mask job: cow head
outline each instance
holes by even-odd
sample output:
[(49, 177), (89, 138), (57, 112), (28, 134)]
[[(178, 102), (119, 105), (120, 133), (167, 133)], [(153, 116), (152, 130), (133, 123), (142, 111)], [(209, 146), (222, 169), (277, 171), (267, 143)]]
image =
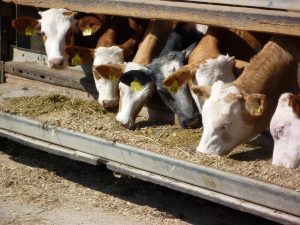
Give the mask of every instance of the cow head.
[(264, 113), (265, 105), (265, 95), (259, 94), (244, 94), (235, 86), (231, 83), (226, 85), (223, 81), (217, 81), (210, 87), (196, 86), (198, 87), (192, 87), (192, 91), (201, 96), (210, 96), (205, 102), (203, 106), (202, 113), (203, 133), (197, 151), (208, 154), (221, 155), (229, 153), (236, 146), (252, 138), (254, 134), (255, 123), (253, 121), (255, 117), (260, 117)]
[(299, 152), (300, 144), (299, 137), (300, 115), (300, 94), (296, 95), (289, 93), (283, 93), (280, 97), (274, 114), (271, 120), (270, 127), (270, 131), (274, 140), (274, 144), (272, 164), (278, 166), (283, 166), (289, 168), (296, 168), (300, 166), (300, 156)]
[(196, 105), (192, 97), (189, 89), (187, 83), (180, 80), (174, 80), (174, 82), (164, 83), (163, 80), (167, 78), (168, 75), (174, 72), (184, 65), (185, 52), (173, 51), (166, 55), (158, 58), (153, 61), (149, 66), (155, 79), (157, 90), (160, 96), (165, 103), (178, 117), (179, 122), (182, 127), (186, 128), (199, 126), (201, 122), (201, 117)]
[[(138, 114), (147, 101), (151, 96), (155, 89), (154, 83), (151, 77), (151, 71), (147, 68), (143, 66), (133, 63), (128, 63), (124, 72), (120, 79), (119, 88), (120, 92), (119, 109), (116, 119), (119, 122), (123, 125), (128, 128), (132, 128), (134, 124), (136, 118)], [(132, 64), (135, 64), (133, 67)]]
[(106, 66), (106, 64), (113, 64), (122, 65), (124, 61), (123, 51), (124, 50), (117, 46), (107, 47), (99, 47), (95, 49), (91, 49), (82, 47), (74, 46), (66, 46), (65, 51), (68, 55), (74, 65), (86, 64), (93, 63), (93, 73), (96, 86), (97, 90), (99, 94), (98, 100), (100, 104), (106, 108), (113, 108), (118, 106), (118, 102), (119, 96), (118, 87), (119, 79), (123, 72), (122, 66)]
[[(30, 36), (39, 33), (42, 37), (45, 47), (46, 53), (48, 57), (47, 64), (49, 68), (63, 68), (68, 65), (66, 56), (64, 52), (65, 46), (73, 44), (74, 34), (77, 23), (75, 19), (76, 12), (74, 12), (64, 9), (55, 9), (53, 8), (39, 13), (42, 19), (36, 19), (28, 16), (16, 18), (12, 23), (12, 25), (16, 30), (22, 34)], [(94, 22), (92, 27), (90, 28), (89, 32), (94, 33), (101, 27), (101, 24)], [(80, 23), (83, 30), (87, 30), (87, 21), (90, 21), (90, 17), (86, 17), (83, 22)]]

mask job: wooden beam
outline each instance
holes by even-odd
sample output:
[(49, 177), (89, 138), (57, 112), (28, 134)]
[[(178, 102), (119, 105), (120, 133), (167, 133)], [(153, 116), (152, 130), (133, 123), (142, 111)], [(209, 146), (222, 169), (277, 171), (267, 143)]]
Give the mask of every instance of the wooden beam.
[(180, 1), (187, 2), (197, 2), (201, 3), (218, 4), (228, 5), (241, 6), (251, 7), (262, 8), (276, 9), (295, 10), (300, 10), (300, 0), (249, 0), (200, 0), (182, 0)]
[(162, 1), (156, 0), (151, 1), (143, 0), (88, 0), (84, 1), (78, 0), (54, 0), (50, 1), (34, 0), (5, 0), (3, 1), (23, 5), (30, 5), (35, 7), (48, 8), (57, 8), (61, 7), (76, 11), (80, 11), (90, 13), (98, 13), (114, 15), (120, 15), (133, 17), (162, 19), (184, 21), (217, 26), (253, 31), (265, 32), (300, 36), (300, 13), (275, 10), (258, 9), (254, 8), (239, 7), (183, 2)]

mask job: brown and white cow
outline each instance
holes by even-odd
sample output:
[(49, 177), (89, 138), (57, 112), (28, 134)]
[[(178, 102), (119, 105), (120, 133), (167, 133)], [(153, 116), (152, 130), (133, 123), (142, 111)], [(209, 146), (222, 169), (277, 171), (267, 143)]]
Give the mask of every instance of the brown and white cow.
[[(201, 40), (191, 54), (187, 65), (181, 68), (174, 73), (169, 75), (164, 81), (164, 86), (171, 87), (176, 82), (180, 86), (187, 82), (188, 82), (191, 90), (194, 85), (198, 85), (202, 86), (207, 85), (211, 85), (216, 81), (221, 80), (227, 83), (233, 81), (241, 72), (248, 63), (246, 62), (257, 52), (262, 48), (262, 44), (266, 41), (267, 37), (258, 34), (245, 31), (235, 30), (230, 30), (222, 28), (213, 27), (209, 27), (207, 33)], [(202, 112), (202, 108), (204, 103), (205, 97), (200, 97), (192, 91), (192, 95), (200, 112)], [(234, 55), (234, 57), (227, 56), (229, 55), (227, 54)]]
[(272, 164), (278, 166), (283, 166), (289, 168), (296, 168), (300, 166), (300, 140), (299, 136), (300, 126), (300, 94), (285, 93), (280, 96), (277, 107), (273, 116), (271, 120), (270, 127), (270, 131), (272, 135), (274, 142), (273, 156), (272, 160)]
[(79, 31), (80, 28), (83, 33), (78, 36), (83, 36), (95, 34), (102, 26), (102, 22), (99, 18), (88, 16), (83, 17), (78, 21), (75, 17), (78, 13), (64, 9), (57, 9), (53, 8), (42, 12), (37, 12), (41, 15), (41, 19), (37, 19), (27, 16), (19, 17), (12, 21), (12, 25), (16, 30), (22, 34), (29, 36), (34, 35), (37, 33), (41, 34), (45, 47), (46, 53), (48, 58), (47, 60), (47, 64), (49, 68), (65, 68), (68, 64), (68, 59), (64, 51), (65, 45), (70, 45), (74, 43), (74, 37)]
[(118, 97), (119, 99), (118, 84), (121, 75), (113, 71), (107, 70), (107, 68), (101, 66), (108, 64), (124, 64), (124, 58), (130, 58), (135, 52), (140, 39), (144, 31), (145, 21), (136, 19), (121, 17), (112, 17), (110, 22), (106, 26), (105, 32), (99, 39), (95, 49), (85, 48), (78, 46), (68, 46), (64, 49), (74, 64), (93, 64), (93, 73), (95, 82), (99, 95), (98, 100), (100, 104), (106, 108), (113, 108), (118, 106)]
[(202, 94), (210, 96), (204, 103), (202, 113), (203, 125), (204, 129), (197, 152), (210, 154), (221, 155), (229, 153), (234, 147), (251, 139), (268, 127), (279, 97), (283, 92), (298, 90), (297, 73), (297, 62), (300, 56), (300, 43), (299, 38), (286, 37), (282, 36), (274, 36), (251, 61), (239, 78), (233, 82), (226, 84), (222, 81), (218, 81), (211, 86), (201, 87), (197, 88), (198, 94)]

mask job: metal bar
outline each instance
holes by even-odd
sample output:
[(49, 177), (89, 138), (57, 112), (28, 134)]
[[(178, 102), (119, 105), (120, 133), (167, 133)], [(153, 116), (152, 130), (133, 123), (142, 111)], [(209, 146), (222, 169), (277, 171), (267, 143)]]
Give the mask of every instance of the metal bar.
[(115, 15), (144, 18), (149, 19), (164, 19), (168, 20), (173, 19), (181, 21), (192, 22), (216, 26), (246, 30), (284, 34), (300, 36), (300, 14), (295, 12), (291, 12), (276, 10), (268, 10), (253, 8), (228, 6), (185, 2), (163, 1), (155, 0), (151, 1), (143, 0), (88, 0), (84, 1), (78, 0), (54, 0), (50, 1), (32, 0), (3, 0), (6, 2), (11, 2), (22, 5), (28, 5), (36, 7), (53, 8), (58, 8), (62, 7), (71, 10), (89, 13), (94, 13)]
[(212, 191), (192, 185), (188, 184), (172, 179), (155, 174), (145, 171), (121, 164), (113, 162), (108, 162), (106, 165), (108, 169), (112, 170), (112, 171), (149, 182), (164, 186), (168, 188), (192, 195), (198, 197), (224, 205), (228, 207), (253, 214), (264, 218), (284, 224), (299, 224), (300, 217), (295, 216), (278, 211), (240, 199), (235, 198)]
[(5, 63), (5, 72), (8, 73), (13, 74), (29, 79), (40, 81), (51, 84), (55, 84), (61, 86), (87, 92), (94, 96), (98, 95), (94, 82), (93, 78), (89, 75), (87, 75), (81, 71), (74, 70), (70, 69), (58, 70), (52, 70), (41, 64), (36, 62), (30, 62), (32, 63), (24, 62), (17, 62), (11, 61)]
[(4, 75), (4, 62), (2, 61), (0, 61), (0, 84), (3, 84), (5, 80)]
[(93, 136), (46, 125), (42, 123), (17, 116), (11, 115), (4, 113), (0, 113), (0, 128), (28, 136), (41, 140), (94, 155), (107, 160), (116, 162), (174, 179), (186, 183), (227, 195), (233, 197), (238, 198), (281, 211), (298, 216), (300, 216), (300, 193), (292, 190), (256, 180), (211, 168), (176, 159), (152, 152), (107, 140)]
[(2, 129), (0, 129), (0, 137), (7, 138), (11, 140), (30, 147), (47, 152), (53, 154), (75, 160), (87, 163), (94, 165), (99, 165), (99, 164), (104, 162), (103, 160), (96, 156), (71, 149), (60, 146), (46, 142), (30, 137), (26, 136)]

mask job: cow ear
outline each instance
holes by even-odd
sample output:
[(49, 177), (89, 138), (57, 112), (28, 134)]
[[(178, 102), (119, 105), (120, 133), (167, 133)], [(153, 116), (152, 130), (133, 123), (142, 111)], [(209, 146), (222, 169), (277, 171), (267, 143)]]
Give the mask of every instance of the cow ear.
[(210, 96), (211, 92), (211, 86), (198, 86), (194, 85), (191, 87), (191, 91), (195, 93), (196, 95), (205, 97), (206, 98)]
[(186, 65), (186, 66), (180, 68), (176, 71), (168, 76), (163, 80), (163, 85), (167, 87), (171, 87), (175, 82), (178, 86), (179, 87), (181, 86), (192, 77), (195, 75), (196, 70), (190, 65)]
[(31, 36), (39, 32), (40, 32), (40, 21), (37, 19), (31, 17), (25, 16), (23, 17), (19, 17), (13, 20), (12, 22), (12, 26), (20, 33), (24, 35)]
[(75, 17), (77, 14), (77, 12), (69, 11), (65, 11), (64, 13), (63, 11), (63, 15), (69, 17)]
[(112, 80), (118, 80), (120, 77), (124, 72), (125, 68), (125, 64), (104, 64), (106, 65), (102, 65), (94, 66), (93, 68), (94, 74), (97, 79), (100, 79), (101, 77)]
[(94, 55), (94, 49), (87, 48), (78, 46), (66, 46), (65, 49), (65, 53), (68, 55), (71, 62), (71, 65), (74, 65), (91, 64), (93, 63)]
[(250, 94), (244, 96), (245, 103), (245, 107), (248, 112), (249, 112), (251, 116), (261, 116), (264, 112), (266, 108), (266, 96), (263, 94)]
[(78, 27), (82, 33), (83, 36), (89, 36), (94, 34), (99, 30), (100, 30), (103, 24), (103, 22), (97, 18), (90, 16), (86, 16), (82, 18), (78, 21)]

